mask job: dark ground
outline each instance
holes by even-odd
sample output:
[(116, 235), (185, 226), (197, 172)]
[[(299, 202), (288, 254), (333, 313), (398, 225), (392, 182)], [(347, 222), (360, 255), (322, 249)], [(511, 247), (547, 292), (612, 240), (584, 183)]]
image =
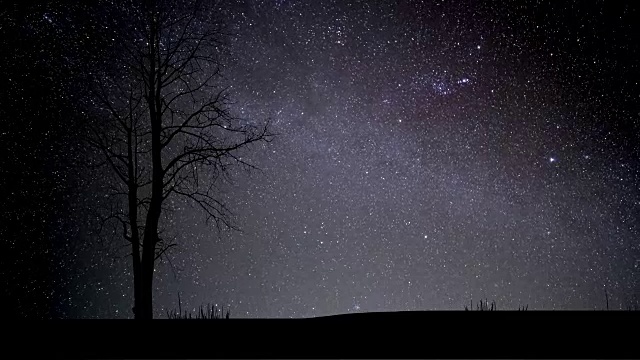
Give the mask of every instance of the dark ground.
[[(640, 319), (638, 311), (586, 311), (564, 312), (559, 311), (435, 312), (368, 313), (349, 314), (308, 319), (233, 319), (216, 321), (158, 320), (150, 323), (127, 320), (52, 321), (45, 323), (16, 322), (16, 330), (11, 332), (7, 344), (12, 344), (14, 349), (51, 356), (109, 358), (222, 358), (334, 358), (338, 357), (377, 358), (638, 358), (637, 337), (634, 332)], [(35, 347), (33, 339), (40, 339)]]

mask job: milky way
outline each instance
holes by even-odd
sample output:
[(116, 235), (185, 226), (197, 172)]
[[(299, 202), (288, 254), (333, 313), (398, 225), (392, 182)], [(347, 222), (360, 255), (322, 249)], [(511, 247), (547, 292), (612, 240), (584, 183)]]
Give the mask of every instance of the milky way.
[[(409, 310), (461, 310), (472, 300), (487, 299), (508, 310), (529, 304), (529, 309), (591, 309), (604, 307), (606, 288), (612, 308), (624, 308), (637, 303), (640, 275), (640, 206), (638, 146), (638, 41), (632, 19), (638, 12), (634, 6), (587, 7), (583, 2), (535, 5), (402, 1), (241, 1), (223, 4), (233, 34), (224, 71), (237, 115), (256, 120), (270, 118), (278, 137), (271, 143), (256, 148), (245, 156), (263, 171), (237, 174), (223, 194), (243, 232), (215, 232), (197, 210), (180, 204), (173, 223), (181, 245), (157, 270), (155, 308), (158, 318), (177, 306), (179, 292), (183, 308), (192, 309), (209, 302), (231, 308), (232, 317), (308, 317), (350, 312)], [(58, 309), (66, 317), (131, 317), (132, 283), (127, 258), (115, 261), (85, 245), (70, 266), (68, 285), (70, 295)]]

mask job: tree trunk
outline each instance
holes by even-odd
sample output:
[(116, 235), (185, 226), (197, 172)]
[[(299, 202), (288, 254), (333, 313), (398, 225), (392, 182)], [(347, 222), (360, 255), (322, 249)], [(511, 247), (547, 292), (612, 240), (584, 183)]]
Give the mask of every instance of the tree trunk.
[(141, 277), (139, 293), (141, 300), (136, 302), (140, 304), (140, 309), (136, 308), (136, 319), (153, 319), (153, 306), (152, 297), (154, 268), (153, 255), (153, 248), (151, 252), (149, 252), (144, 245), (143, 256), (141, 266)]
[(153, 10), (150, 19), (151, 23), (149, 45), (149, 67), (147, 100), (149, 108), (149, 114), (151, 126), (152, 193), (146, 220), (142, 250), (140, 286), (139, 294), (141, 298), (140, 309), (136, 308), (136, 318), (143, 319), (153, 319), (153, 304), (152, 299), (156, 244), (158, 243), (158, 232), (163, 196), (163, 180), (164, 176), (162, 164), (161, 149), (162, 114), (160, 110), (161, 102), (161, 86), (159, 77), (157, 53), (159, 49), (159, 35), (157, 31), (157, 14)]

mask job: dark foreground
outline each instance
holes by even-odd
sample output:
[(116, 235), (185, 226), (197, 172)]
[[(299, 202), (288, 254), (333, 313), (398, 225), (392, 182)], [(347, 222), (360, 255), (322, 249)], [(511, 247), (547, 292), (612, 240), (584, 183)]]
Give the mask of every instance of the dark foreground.
[(570, 312), (516, 311), (456, 312), (404, 312), (348, 314), (307, 319), (233, 319), (201, 320), (156, 320), (147, 322), (130, 320), (75, 320), (66, 321), (4, 323), (10, 353), (65, 358), (278, 358), (486, 358), (640, 358), (637, 342), (639, 311), (582, 311)]

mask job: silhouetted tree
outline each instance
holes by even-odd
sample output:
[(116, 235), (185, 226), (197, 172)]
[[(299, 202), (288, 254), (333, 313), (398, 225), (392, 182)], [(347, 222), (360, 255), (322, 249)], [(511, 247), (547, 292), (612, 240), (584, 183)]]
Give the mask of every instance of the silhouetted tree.
[(242, 152), (252, 144), (270, 141), (273, 135), (267, 123), (257, 124), (232, 116), (226, 90), (219, 87), (220, 71), (219, 56), (224, 34), (219, 23), (214, 20), (213, 9), (198, 1), (148, 1), (127, 3), (125, 21), (116, 19), (113, 56), (102, 66), (88, 70), (95, 85), (92, 89), (93, 123), (90, 142), (99, 152), (115, 180), (109, 194), (111, 208), (104, 221), (121, 227), (122, 237), (130, 244), (134, 279), (134, 318), (147, 319), (153, 317), (152, 290), (155, 262), (176, 244), (159, 236), (162, 230), (161, 215), (166, 209), (167, 199), (181, 196), (195, 203), (219, 229), (223, 227), (237, 229), (231, 220), (229, 210), (217, 196), (214, 186), (218, 180), (227, 179), (232, 166), (254, 167), (242, 159)]

